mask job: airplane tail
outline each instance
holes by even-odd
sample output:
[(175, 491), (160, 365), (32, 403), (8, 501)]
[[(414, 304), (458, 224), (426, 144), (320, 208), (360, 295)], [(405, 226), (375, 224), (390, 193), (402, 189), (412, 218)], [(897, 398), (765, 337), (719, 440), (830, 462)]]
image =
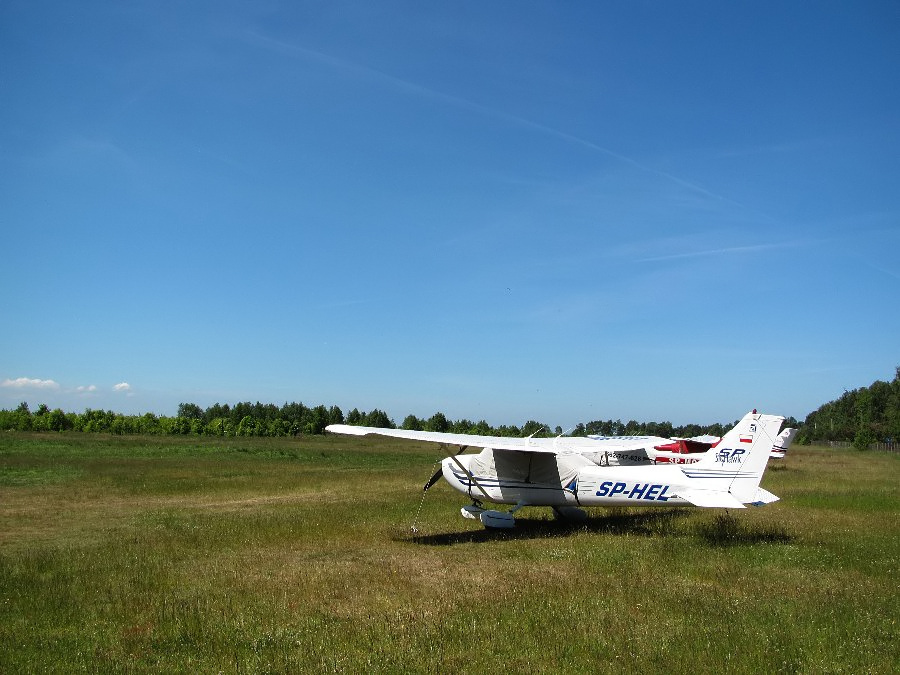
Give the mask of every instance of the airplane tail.
[(737, 503), (743, 504), (756, 502), (757, 491), (768, 461), (769, 454), (784, 418), (779, 416), (760, 414), (754, 411), (749, 413), (695, 464), (682, 467), (684, 473), (696, 487), (691, 492), (713, 491), (720, 494), (724, 492), (732, 496)]
[(776, 440), (771, 450), (770, 456), (774, 458), (784, 458), (786, 453), (798, 431), (797, 429), (789, 428), (781, 431)]

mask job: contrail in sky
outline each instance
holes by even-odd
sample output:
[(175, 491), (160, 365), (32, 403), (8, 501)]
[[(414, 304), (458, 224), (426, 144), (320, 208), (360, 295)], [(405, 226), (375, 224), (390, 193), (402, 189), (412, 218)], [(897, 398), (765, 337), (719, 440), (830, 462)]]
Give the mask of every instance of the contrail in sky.
[(731, 247), (725, 247), (716, 249), (697, 251), (649, 257), (638, 260), (637, 262), (654, 262), (699, 257), (714, 256), (741, 253), (753, 253), (768, 250), (788, 247), (793, 244), (765, 244)]
[(743, 206), (732, 200), (712, 192), (701, 186), (666, 172), (654, 168), (591, 141), (539, 123), (462, 98), (438, 91), (397, 77), (376, 69), (362, 65), (315, 50), (283, 42), (249, 30), (246, 34), (252, 43), (296, 57), (301, 56), (324, 64), (333, 68), (353, 72), (370, 79), (383, 81), (399, 89), (418, 95), (447, 103), (453, 106), (510, 122), (595, 151), (645, 172), (653, 174), (713, 199), (728, 202), (739, 206)]

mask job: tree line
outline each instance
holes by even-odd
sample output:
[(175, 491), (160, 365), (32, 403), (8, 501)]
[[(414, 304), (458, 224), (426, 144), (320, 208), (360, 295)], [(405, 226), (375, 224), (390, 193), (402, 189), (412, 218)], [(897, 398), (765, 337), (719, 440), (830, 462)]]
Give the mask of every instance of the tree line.
[(823, 405), (808, 415), (797, 436), (797, 442), (805, 444), (832, 441), (851, 442), (856, 448), (865, 449), (872, 443), (881, 442), (895, 443), (900, 441), (900, 367), (896, 367), (895, 378), (891, 382), (877, 381), (869, 386), (845, 392), (841, 397)]
[[(180, 403), (176, 416), (125, 415), (111, 411), (86, 409), (83, 413), (66, 412), (41, 404), (36, 411), (31, 411), (27, 403), (21, 403), (15, 410), (0, 410), (0, 430), (98, 432), (102, 433), (225, 436), (290, 436), (324, 434), (326, 425), (333, 424), (397, 428), (396, 423), (381, 409), (364, 412), (355, 408), (345, 415), (338, 406), (309, 406), (295, 402), (282, 405), (243, 402), (232, 405), (217, 403), (204, 409), (194, 403)], [(850, 442), (862, 449), (875, 442), (897, 442), (900, 438), (900, 367), (897, 368), (892, 382), (877, 381), (869, 386), (846, 392), (838, 399), (825, 404), (810, 414), (802, 424), (792, 417), (785, 420), (785, 427), (800, 428), (796, 442), (803, 444), (832, 441)], [(621, 436), (646, 435), (666, 437), (691, 437), (705, 434), (721, 436), (736, 423), (692, 424), (677, 426), (667, 422), (645, 422), (613, 420), (595, 420), (579, 424), (567, 434), (573, 436)], [(521, 426), (507, 425), (493, 427), (483, 420), (476, 422), (466, 419), (450, 420), (440, 411), (428, 418), (407, 415), (399, 426), (404, 429), (511, 437), (560, 435), (565, 432), (558, 426), (552, 429), (539, 421), (530, 420)]]
[[(69, 431), (126, 435), (139, 434), (225, 436), (262, 436), (275, 437), (324, 434), (326, 425), (335, 424), (395, 428), (399, 427), (384, 411), (377, 409), (367, 412), (354, 408), (345, 415), (338, 406), (309, 406), (295, 402), (282, 405), (244, 402), (232, 406), (218, 403), (204, 409), (194, 403), (181, 403), (175, 416), (158, 416), (154, 414), (126, 415), (108, 410), (86, 409), (83, 413), (67, 412), (42, 404), (33, 412), (24, 401), (15, 410), (0, 410), (0, 430), (54, 432)], [(484, 420), (474, 422), (468, 419), (452, 420), (439, 411), (426, 419), (408, 414), (399, 426), (403, 429), (511, 437), (562, 435), (562, 427), (551, 428), (542, 422), (530, 420), (520, 426), (511, 425), (491, 426)], [(567, 434), (573, 436), (601, 435), (605, 436), (650, 435), (666, 437), (708, 434), (721, 435), (731, 426), (718, 423), (705, 426), (694, 424), (675, 426), (668, 422), (645, 422), (613, 420), (596, 420), (579, 424)]]
[[(238, 436), (295, 436), (303, 434), (323, 434), (327, 424), (345, 423), (344, 415), (337, 406), (326, 407), (322, 405), (311, 407), (298, 403), (287, 403), (280, 407), (273, 404), (243, 402), (232, 406), (217, 403), (205, 409), (193, 403), (180, 403), (176, 417), (158, 416), (152, 413), (137, 415), (126, 415), (108, 410), (87, 409), (82, 413), (64, 412), (60, 409), (51, 410), (43, 403), (33, 413), (26, 403), (22, 403), (14, 410), (0, 410), (0, 430), (93, 432), (119, 434)], [(388, 417), (378, 410), (364, 415), (354, 410), (361, 423), (379, 423)]]

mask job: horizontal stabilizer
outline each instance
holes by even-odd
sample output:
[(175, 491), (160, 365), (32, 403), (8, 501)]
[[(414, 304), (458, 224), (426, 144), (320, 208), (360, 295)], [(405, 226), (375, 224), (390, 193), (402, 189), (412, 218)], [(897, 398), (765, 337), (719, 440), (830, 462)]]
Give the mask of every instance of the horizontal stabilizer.
[(698, 507), (723, 508), (747, 508), (741, 502), (728, 492), (716, 490), (700, 490), (678, 489), (678, 496)]
[(758, 488), (754, 497), (751, 503), (756, 506), (772, 503), (779, 500), (779, 497), (762, 488)]

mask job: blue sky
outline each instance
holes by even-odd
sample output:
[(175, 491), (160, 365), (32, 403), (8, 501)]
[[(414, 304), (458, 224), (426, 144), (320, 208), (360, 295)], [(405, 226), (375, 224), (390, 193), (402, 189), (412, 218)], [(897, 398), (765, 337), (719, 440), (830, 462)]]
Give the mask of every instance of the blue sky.
[(800, 418), (847, 390), (892, 377), (900, 359), (900, 13), (895, 2), (754, 3), (364, 2), (12, 2), (0, 5), (0, 220), (3, 248), (0, 348), (0, 407), (46, 402), (53, 407), (175, 414), (179, 402), (289, 401), (385, 410), (398, 422), (408, 413), (514, 424), (536, 418), (553, 426), (609, 418), (701, 423), (736, 419), (751, 408)]

